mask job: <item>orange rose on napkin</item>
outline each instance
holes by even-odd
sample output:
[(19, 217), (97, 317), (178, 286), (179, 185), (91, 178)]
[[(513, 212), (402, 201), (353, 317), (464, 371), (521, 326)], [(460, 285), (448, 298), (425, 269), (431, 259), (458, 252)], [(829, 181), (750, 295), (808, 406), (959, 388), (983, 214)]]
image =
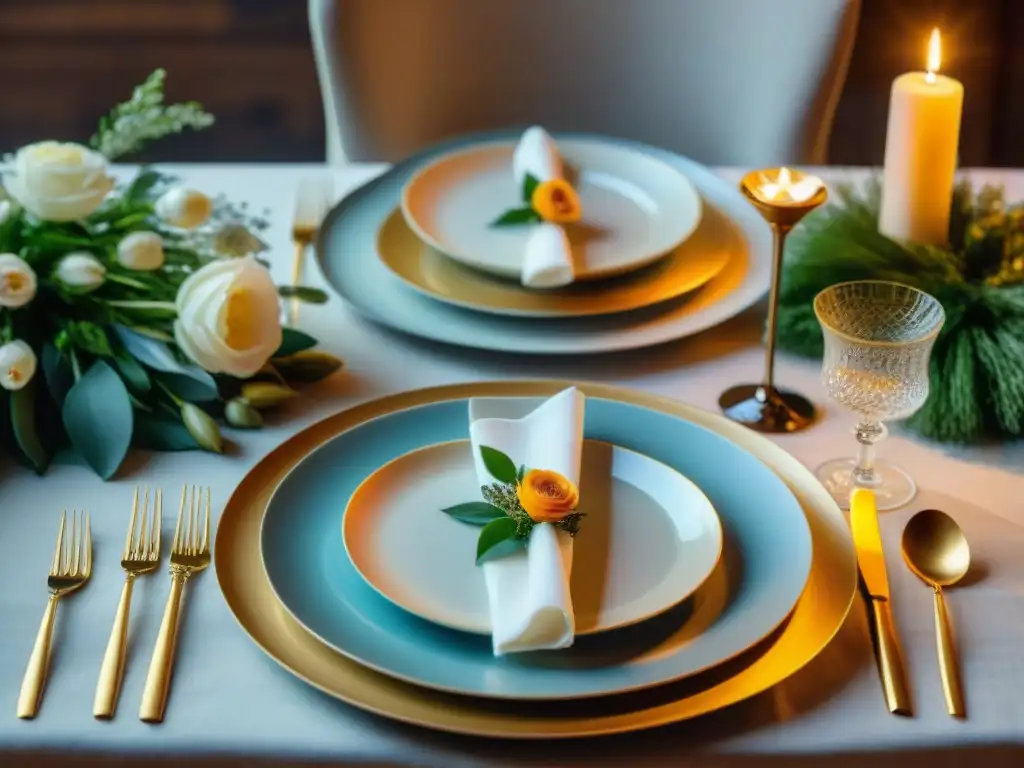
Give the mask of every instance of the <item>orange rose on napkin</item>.
[(575, 510), (579, 502), (579, 491), (574, 483), (559, 473), (549, 470), (530, 470), (517, 486), (517, 497), (523, 508), (535, 523), (556, 523)]

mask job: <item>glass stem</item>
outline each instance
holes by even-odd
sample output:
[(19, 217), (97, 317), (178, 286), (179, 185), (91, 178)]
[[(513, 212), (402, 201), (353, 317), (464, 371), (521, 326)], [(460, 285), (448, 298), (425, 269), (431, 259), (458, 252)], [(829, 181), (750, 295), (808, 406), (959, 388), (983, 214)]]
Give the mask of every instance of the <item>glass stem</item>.
[(858, 423), (854, 430), (855, 436), (859, 444), (859, 449), (856, 466), (853, 471), (854, 484), (859, 487), (874, 488), (881, 484), (874, 467), (876, 450), (874, 445), (887, 435), (887, 429), (880, 421), (864, 419)]
[(777, 317), (781, 276), (785, 242), (790, 227), (780, 225), (773, 225), (773, 263), (768, 306), (764, 375), (762, 386), (767, 392), (774, 388), (774, 369), (777, 328)]

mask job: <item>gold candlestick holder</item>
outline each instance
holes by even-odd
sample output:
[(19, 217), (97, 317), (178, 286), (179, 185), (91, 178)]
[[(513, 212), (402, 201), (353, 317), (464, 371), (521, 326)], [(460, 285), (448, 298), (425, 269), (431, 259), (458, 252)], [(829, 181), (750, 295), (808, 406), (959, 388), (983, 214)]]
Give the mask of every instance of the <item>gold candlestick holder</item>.
[(809, 400), (798, 393), (778, 389), (774, 382), (774, 363), (776, 343), (779, 287), (785, 240), (791, 229), (809, 213), (827, 200), (827, 190), (820, 179), (788, 168), (751, 171), (741, 180), (740, 189), (771, 227), (773, 235), (773, 265), (770, 289), (764, 376), (760, 384), (743, 384), (731, 387), (720, 396), (719, 405), (726, 416), (757, 431), (765, 433), (792, 433), (809, 427), (815, 419), (815, 408)]

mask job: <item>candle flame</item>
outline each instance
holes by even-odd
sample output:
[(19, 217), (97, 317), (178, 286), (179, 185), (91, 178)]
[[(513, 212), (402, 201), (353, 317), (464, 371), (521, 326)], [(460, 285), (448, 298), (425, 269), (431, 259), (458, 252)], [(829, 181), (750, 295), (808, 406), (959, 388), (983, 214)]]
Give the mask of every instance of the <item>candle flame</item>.
[(821, 180), (816, 177), (802, 174), (795, 172), (798, 178), (794, 181), (794, 172), (786, 167), (781, 167), (774, 176), (764, 173), (760, 173), (759, 186), (754, 193), (766, 202), (789, 203), (799, 203), (807, 201), (817, 193), (822, 186)]
[(941, 38), (939, 29), (937, 27), (932, 30), (928, 47), (927, 72), (930, 81), (933, 81), (935, 74), (939, 71), (941, 64)]

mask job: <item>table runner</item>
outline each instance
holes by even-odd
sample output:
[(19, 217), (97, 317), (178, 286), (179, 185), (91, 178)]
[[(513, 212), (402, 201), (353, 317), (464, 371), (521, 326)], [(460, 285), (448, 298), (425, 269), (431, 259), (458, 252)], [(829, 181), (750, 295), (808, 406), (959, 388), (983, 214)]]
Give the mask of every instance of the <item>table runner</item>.
[[(887, 759), (906, 766), (908, 753), (928, 765), (960, 765), (965, 759), (986, 766), (1021, 764), (1024, 726), (1024, 444), (967, 449), (928, 445), (903, 436), (896, 427), (879, 454), (897, 460), (919, 482), (920, 495), (908, 508), (881, 515), (896, 614), (905, 649), (917, 717), (909, 720), (887, 714), (874, 666), (863, 603), (858, 601), (837, 639), (810, 666), (786, 683), (754, 699), (705, 718), (643, 734), (556, 744), (495, 742), (433, 733), (366, 715), (312, 690), (277, 667), (243, 634), (222, 600), (212, 570), (190, 584), (179, 641), (177, 670), (165, 724), (151, 727), (138, 721), (138, 703), (169, 583), (164, 573), (138, 580), (133, 608), (128, 667), (116, 720), (99, 723), (91, 715), (95, 683), (122, 581), (118, 560), (134, 484), (162, 485), (171, 498), (183, 481), (211, 485), (215, 515), (252, 464), (286, 437), (314, 420), (358, 402), (400, 390), (488, 378), (569, 378), (599, 381), (677, 398), (714, 412), (721, 389), (759, 375), (764, 354), (759, 342), (763, 310), (752, 311), (697, 337), (649, 350), (577, 360), (510, 356), (455, 349), (399, 335), (364, 322), (333, 296), (327, 305), (303, 307), (299, 322), (346, 362), (346, 372), (310, 389), (262, 431), (242, 434), (228, 454), (132, 454), (116, 481), (104, 484), (73, 456), (61, 455), (44, 479), (5, 463), (0, 471), (0, 690), (8, 692), (9, 712), (0, 716), (0, 765), (175, 765), (184, 756), (205, 758), (195, 765), (254, 765), (257, 758), (294, 766), (303, 760), (350, 765), (681, 765), (814, 765), (824, 755), (842, 755), (841, 766), (877, 750), (902, 750)], [(947, 592), (959, 640), (969, 720), (957, 723), (946, 715), (935, 656), (930, 593), (900, 563), (898, 537), (910, 514), (930, 506), (952, 513), (966, 530), (978, 569), (967, 585)], [(13, 706), (46, 599), (44, 581), (61, 507), (91, 509), (96, 543), (93, 582), (59, 611), (52, 669), (40, 716), (29, 723), (15, 719)], [(311, 166), (169, 166), (167, 170), (208, 193), (222, 192), (273, 211), (273, 228), (268, 234), (275, 279), (286, 283), (290, 274), (289, 219), (298, 180)], [(818, 382), (817, 364), (782, 355), (777, 362), (777, 380), (810, 396), (825, 411), (821, 423), (803, 434), (773, 438), (808, 466), (853, 451), (852, 418), (829, 404)], [(1024, 172), (976, 171), (973, 180), (1004, 183), (1011, 198), (1024, 197)], [(339, 195), (380, 171), (379, 165), (338, 169), (335, 186)], [(866, 178), (865, 170), (820, 169), (826, 180)], [(722, 176), (735, 183), (741, 172), (723, 169)], [(153, 763), (142, 755), (161, 755), (167, 762)]]

